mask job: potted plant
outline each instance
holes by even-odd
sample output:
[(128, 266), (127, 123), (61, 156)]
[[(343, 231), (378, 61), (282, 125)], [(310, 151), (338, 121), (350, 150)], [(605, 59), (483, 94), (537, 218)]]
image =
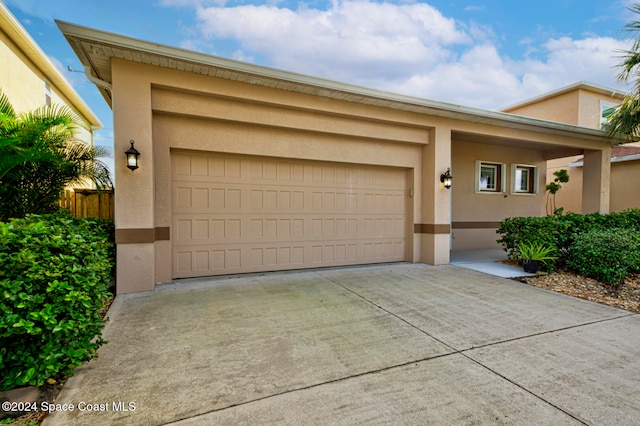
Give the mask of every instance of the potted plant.
[(558, 259), (555, 254), (556, 250), (552, 245), (542, 243), (530, 242), (532, 243), (523, 242), (518, 245), (518, 256), (523, 262), (523, 268), (525, 272), (534, 273), (538, 272), (542, 263), (546, 263), (548, 261)]

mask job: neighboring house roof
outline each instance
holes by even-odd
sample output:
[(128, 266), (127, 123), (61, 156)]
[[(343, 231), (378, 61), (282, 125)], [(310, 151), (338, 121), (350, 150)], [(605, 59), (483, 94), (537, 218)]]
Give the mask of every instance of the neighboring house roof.
[[(611, 163), (631, 161), (640, 160), (640, 146), (631, 145), (633, 146), (617, 145), (619, 146), (613, 146), (611, 152)], [(573, 167), (579, 167), (583, 166), (583, 158), (582, 156), (568, 166)]]
[(0, 1), (0, 29), (30, 60), (69, 103), (68, 107), (71, 107), (80, 113), (88, 123), (91, 126), (95, 129), (102, 128), (102, 124), (100, 120), (74, 89), (44, 51), (39, 46), (26, 30), (12, 14), (2, 1)]
[(626, 95), (626, 92), (582, 81), (579, 81), (560, 88), (537, 96), (500, 109), (500, 111), (508, 111), (539, 102), (548, 99), (576, 90), (582, 89), (597, 93), (610, 97), (618, 98), (622, 101)]
[(614, 161), (614, 159), (640, 155), (640, 146), (625, 146), (621, 145), (612, 147), (611, 159)]
[(110, 89), (112, 83), (111, 59), (115, 58), (172, 69), (295, 92), (435, 116), (444, 117), (551, 134), (573, 136), (579, 134), (581, 138), (600, 141), (611, 140), (600, 130), (497, 112), (434, 101), (367, 88), (221, 58), (84, 27), (56, 20), (58, 26), (83, 64), (89, 79), (96, 84), (108, 104), (112, 106), (112, 97)]

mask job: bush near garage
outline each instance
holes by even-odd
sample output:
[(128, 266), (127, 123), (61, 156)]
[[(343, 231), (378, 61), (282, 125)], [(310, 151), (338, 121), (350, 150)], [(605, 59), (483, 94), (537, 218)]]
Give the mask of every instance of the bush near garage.
[(556, 247), (562, 255), (566, 255), (574, 241), (575, 235), (592, 229), (615, 229), (619, 228), (633, 230), (640, 232), (640, 209), (630, 209), (622, 212), (611, 213), (606, 215), (595, 213), (585, 215), (572, 213), (538, 217), (517, 217), (507, 218), (501, 222), (496, 232), (502, 236), (496, 241), (502, 245), (509, 258), (513, 259), (517, 257), (517, 247), (522, 243), (542, 243)]
[(97, 356), (97, 349), (105, 342), (100, 335), (105, 323), (99, 312), (110, 296), (107, 289), (114, 262), (113, 223), (105, 220), (76, 218), (63, 214), (29, 215), (22, 219), (12, 219), (5, 223), (0, 222), (0, 391), (27, 385), (40, 386), (49, 378), (58, 375), (72, 376), (74, 368)]
[(640, 234), (639, 230), (617, 228), (619, 229), (594, 229), (583, 232), (574, 236), (574, 241), (570, 249), (566, 264), (581, 274), (614, 286), (620, 286), (629, 272), (640, 272)]
[[(574, 250), (579, 250), (574, 254), (573, 265), (581, 264), (579, 259), (583, 250), (587, 250), (587, 246), (599, 253), (603, 253), (611, 249), (608, 238), (603, 241), (600, 248), (598, 240), (594, 240), (587, 244), (584, 240), (588, 231), (610, 231), (617, 236), (617, 230), (625, 230), (634, 235), (640, 234), (640, 209), (630, 209), (625, 211), (607, 214), (596, 213), (583, 215), (572, 213), (540, 217), (518, 217), (508, 218), (501, 222), (497, 231), (500, 236), (497, 242), (502, 245), (510, 259), (518, 259), (517, 247), (521, 244), (545, 244), (556, 248), (560, 256), (557, 261), (548, 263), (549, 271), (558, 266), (565, 266), (576, 267), (568, 264)], [(595, 278), (593, 270), (585, 270), (584, 275)], [(633, 253), (625, 253), (625, 258), (633, 257)], [(617, 280), (616, 276), (612, 276), (608, 282)], [(597, 273), (597, 277), (602, 277), (602, 273)], [(574, 245), (579, 239), (581, 244)], [(602, 235), (610, 235), (606, 233)], [(612, 262), (612, 258), (608, 257)]]

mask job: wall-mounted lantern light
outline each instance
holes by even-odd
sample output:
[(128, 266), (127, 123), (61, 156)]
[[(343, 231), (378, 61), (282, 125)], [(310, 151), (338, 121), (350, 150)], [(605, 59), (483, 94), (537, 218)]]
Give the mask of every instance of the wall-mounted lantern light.
[(132, 171), (138, 168), (138, 159), (140, 155), (139, 151), (137, 151), (134, 147), (134, 142), (132, 139), (130, 142), (131, 146), (125, 153), (126, 156), (127, 166)]
[(448, 168), (445, 173), (440, 175), (440, 180), (443, 184), (445, 188), (450, 189), (452, 185), (452, 176), (450, 172), (450, 168)]

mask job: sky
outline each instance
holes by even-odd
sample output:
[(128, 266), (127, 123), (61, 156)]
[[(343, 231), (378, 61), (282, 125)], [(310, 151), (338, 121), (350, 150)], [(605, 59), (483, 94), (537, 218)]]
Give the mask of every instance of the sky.
[(306, 1), (264, 0), (4, 0), (6, 5), (63, 73), (104, 124), (104, 129), (96, 133), (96, 144), (113, 147), (113, 123), (111, 110), (93, 84), (82, 74), (67, 71), (67, 67), (82, 71), (81, 64), (55, 24), (54, 19), (154, 42), (222, 57), (362, 86), (472, 107), (496, 110), (579, 81), (625, 90), (616, 78), (621, 52), (630, 47), (630, 34), (624, 30), (624, 25), (640, 17), (627, 10), (635, 0), (404, 0), (382, 1), (360, 0)]

